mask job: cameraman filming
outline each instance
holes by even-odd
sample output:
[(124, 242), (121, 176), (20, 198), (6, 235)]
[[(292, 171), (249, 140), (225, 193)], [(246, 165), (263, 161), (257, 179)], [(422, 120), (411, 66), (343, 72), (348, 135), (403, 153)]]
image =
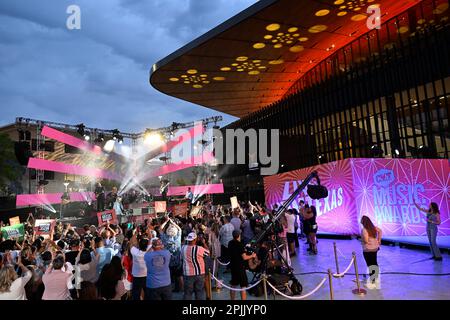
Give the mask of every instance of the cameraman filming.
[[(231, 280), (230, 282), (231, 286), (236, 287), (246, 288), (248, 285), (248, 280), (246, 272), (246, 261), (257, 257), (254, 252), (250, 255), (245, 252), (245, 248), (241, 240), (241, 230), (234, 230), (232, 234), (233, 238), (228, 245), (229, 254), (230, 258)], [(235, 291), (230, 290), (230, 299), (235, 301)], [(246, 301), (246, 291), (241, 291), (241, 299)]]

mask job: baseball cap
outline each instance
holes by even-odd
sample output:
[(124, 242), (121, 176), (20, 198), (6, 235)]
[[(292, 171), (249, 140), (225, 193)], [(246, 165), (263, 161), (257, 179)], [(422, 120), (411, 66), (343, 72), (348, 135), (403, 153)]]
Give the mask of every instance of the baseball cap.
[(189, 233), (186, 239), (188, 241), (192, 241), (196, 239), (197, 237), (196, 233), (194, 232), (190, 232), (192, 233)]

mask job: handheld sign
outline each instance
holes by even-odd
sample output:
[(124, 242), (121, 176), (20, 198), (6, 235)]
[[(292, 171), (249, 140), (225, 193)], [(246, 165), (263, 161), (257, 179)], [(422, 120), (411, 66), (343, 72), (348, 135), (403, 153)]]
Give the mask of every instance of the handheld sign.
[(165, 201), (155, 201), (155, 212), (158, 213), (162, 213), (166, 212), (167, 206), (167, 202)]
[(21, 241), (24, 239), (25, 233), (24, 225), (22, 224), (15, 224), (17, 225), (9, 226), (1, 228), (1, 232), (4, 239), (9, 239), (14, 240)]
[(117, 224), (118, 222), (115, 210), (114, 209), (106, 211), (97, 213), (98, 223), (99, 226), (104, 224), (108, 222), (111, 224)]
[(35, 234), (39, 235), (44, 237), (44, 239), (52, 238), (52, 236), (56, 222), (54, 219), (37, 219), (35, 222), (35, 228), (34, 226)]
[(202, 206), (196, 206), (192, 207), (190, 215), (194, 218), (197, 217), (200, 212), (202, 208)]
[(187, 211), (188, 205), (187, 201), (173, 206), (173, 215), (176, 216), (185, 216)]
[(239, 208), (239, 205), (238, 200), (236, 196), (230, 198), (231, 204), (232, 209)]
[(14, 216), (16, 217), (9, 218), (9, 222), (10, 226), (14, 226), (15, 225), (20, 224), (20, 217), (18, 216)]

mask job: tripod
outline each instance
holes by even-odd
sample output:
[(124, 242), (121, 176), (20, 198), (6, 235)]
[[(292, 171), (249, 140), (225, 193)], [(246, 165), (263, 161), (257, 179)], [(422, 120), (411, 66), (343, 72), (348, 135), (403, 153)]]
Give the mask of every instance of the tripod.
[[(317, 171), (312, 171), (291, 195), (277, 210), (274, 215), (271, 222), (266, 225), (265, 229), (253, 238), (251, 242), (254, 247), (268, 236), (269, 231), (273, 231), (273, 235), (277, 240), (277, 234), (275, 229), (275, 225), (282, 215), (288, 208), (297, 197), (303, 189), (307, 187), (310, 182), (314, 179), (318, 182), (318, 187), (320, 187), (320, 180)], [(297, 292), (301, 293), (302, 289), (301, 285), (295, 277), (293, 273), (293, 268), (288, 264), (286, 260), (281, 253), (279, 249), (275, 243), (275, 248), (281, 260), (281, 264), (287, 269), (287, 273), (292, 284), (291, 283), (290, 289), (293, 293)], [(266, 276), (267, 272), (267, 261), (270, 250), (268, 250), (267, 255), (261, 260), (267, 260), (262, 262), (260, 273), (258, 278), (262, 275)], [(327, 191), (317, 196), (317, 200), (319, 198), (325, 197), (329, 194), (324, 186), (321, 191)], [(269, 243), (273, 254), (274, 245)], [(254, 279), (255, 278), (259, 275), (255, 275)]]
[[(284, 289), (288, 289), (292, 295), (299, 295), (302, 291), (302, 286), (295, 276), (294, 274), (294, 270), (288, 262), (280, 247), (285, 246), (285, 242), (280, 245), (280, 239), (273, 224), (269, 226), (272, 229), (266, 241), (263, 241), (263, 245), (260, 250), (264, 248), (265, 251), (261, 260), (260, 268), (253, 278), (251, 282), (259, 280), (263, 276), (279, 274), (281, 278), (283, 274), (286, 275), (287, 279), (283, 286)], [(280, 265), (269, 265), (274, 261), (278, 261)], [(276, 253), (279, 260), (274, 259), (274, 253)], [(286, 247), (286, 254), (289, 254)], [(268, 233), (267, 228), (265, 231)], [(279, 268), (279, 271), (276, 269)]]

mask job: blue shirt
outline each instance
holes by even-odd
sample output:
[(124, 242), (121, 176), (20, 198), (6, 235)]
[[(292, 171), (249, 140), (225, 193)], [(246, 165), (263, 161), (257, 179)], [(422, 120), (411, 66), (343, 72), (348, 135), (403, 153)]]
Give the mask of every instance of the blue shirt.
[(97, 248), (96, 250), (99, 255), (99, 260), (97, 266), (97, 273), (100, 274), (104, 266), (105, 265), (110, 263), (112, 258), (114, 255), (114, 250), (110, 248), (104, 247), (100, 247), (102, 248)]
[(171, 283), (169, 264), (170, 263), (171, 255), (169, 251), (164, 249), (164, 250), (155, 251), (147, 252), (144, 257), (147, 269), (146, 288), (159, 288), (169, 286)]

